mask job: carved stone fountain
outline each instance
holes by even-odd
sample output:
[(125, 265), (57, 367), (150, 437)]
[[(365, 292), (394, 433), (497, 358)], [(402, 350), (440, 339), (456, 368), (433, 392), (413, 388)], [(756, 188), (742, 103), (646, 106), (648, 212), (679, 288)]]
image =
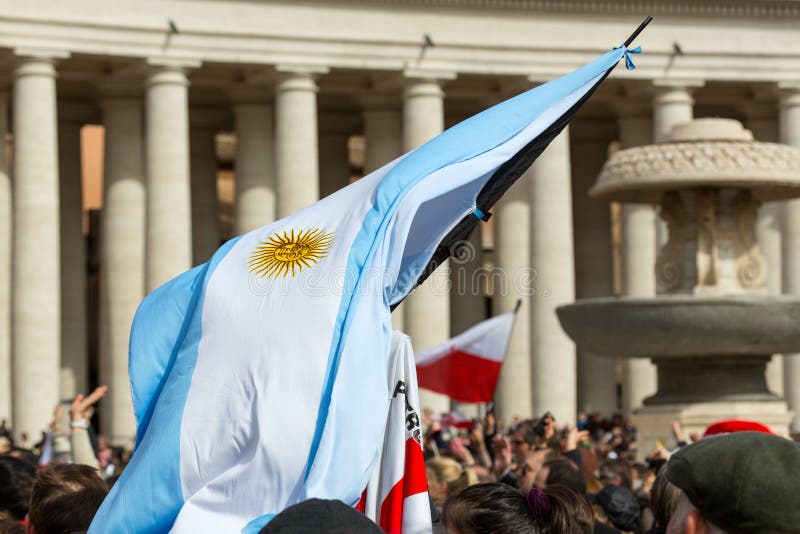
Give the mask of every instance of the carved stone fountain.
[(590, 194), (598, 198), (635, 203), (660, 203), (660, 214), (668, 229), (668, 239), (659, 252), (655, 268), (657, 295), (651, 298), (601, 298), (581, 300), (557, 310), (563, 328), (581, 349), (610, 357), (651, 358), (658, 370), (657, 394), (647, 398), (634, 415), (641, 452), (651, 451), (657, 439), (669, 438), (670, 421), (677, 418), (689, 432), (700, 431), (716, 420), (735, 417), (758, 420), (785, 436), (792, 416), (785, 402), (766, 387), (765, 367), (773, 354), (800, 352), (800, 297), (766, 295), (766, 262), (755, 240), (755, 223), (760, 202), (800, 196), (800, 150), (785, 145), (754, 142), (752, 135), (736, 121), (724, 119), (700, 119), (674, 127), (666, 142), (619, 151), (607, 162)]

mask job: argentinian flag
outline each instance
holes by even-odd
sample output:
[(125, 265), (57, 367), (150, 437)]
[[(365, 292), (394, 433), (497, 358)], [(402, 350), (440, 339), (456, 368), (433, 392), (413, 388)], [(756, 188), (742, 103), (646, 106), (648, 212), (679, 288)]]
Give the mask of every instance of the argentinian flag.
[(557, 134), (618, 61), (629, 52), (624, 46), (561, 78), (520, 95), (464, 121), (415, 150), (300, 212), (227, 242), (206, 263), (175, 278), (143, 299), (132, 326), (129, 367), (139, 440), (133, 457), (94, 519), (90, 533), (255, 532), (285, 507), (309, 498), (333, 498), (355, 504), (364, 490), (379, 454), (392, 392), (386, 381), (391, 334), (390, 311), (451, 252), (455, 241), (466, 238), (495, 202)]

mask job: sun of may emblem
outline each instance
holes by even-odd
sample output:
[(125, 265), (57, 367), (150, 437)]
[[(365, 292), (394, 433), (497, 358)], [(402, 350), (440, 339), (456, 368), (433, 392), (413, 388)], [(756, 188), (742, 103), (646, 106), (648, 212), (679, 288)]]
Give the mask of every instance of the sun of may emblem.
[(278, 278), (293, 277), (305, 268), (310, 267), (326, 256), (334, 240), (334, 234), (319, 228), (306, 229), (277, 232), (269, 237), (266, 241), (262, 241), (250, 255), (248, 266), (250, 272), (262, 278)]

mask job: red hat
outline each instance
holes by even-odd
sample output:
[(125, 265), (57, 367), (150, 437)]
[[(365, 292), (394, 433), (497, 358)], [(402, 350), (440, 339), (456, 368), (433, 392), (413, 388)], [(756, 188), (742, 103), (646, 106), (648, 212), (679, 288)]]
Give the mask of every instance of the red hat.
[(735, 419), (730, 419), (716, 422), (707, 427), (703, 435), (704, 438), (715, 435), (732, 433), (746, 431), (751, 431), (769, 434), (774, 434), (771, 429), (763, 424), (756, 421), (752, 421)]

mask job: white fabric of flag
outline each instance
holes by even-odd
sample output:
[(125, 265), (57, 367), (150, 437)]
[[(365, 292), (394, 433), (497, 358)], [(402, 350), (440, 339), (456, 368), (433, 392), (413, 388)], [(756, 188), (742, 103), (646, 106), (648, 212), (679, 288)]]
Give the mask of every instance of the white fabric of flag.
[(225, 243), (206, 263), (182, 274), (147, 296), (138, 309), (131, 331), (129, 369), (139, 439), (132, 459), (95, 517), (90, 533), (256, 532), (283, 508), (310, 498), (335, 498), (354, 506), (363, 491), (380, 455), (391, 397), (386, 380), (391, 335), (390, 308), (411, 292), (446, 234), (478, 208), (476, 200), (483, 189), (508, 176), (497, 170), (521, 157), (530, 143), (542, 138), (545, 146), (627, 50), (622, 47), (567, 75), (489, 109), (457, 125), (383, 168), (305, 209)]

